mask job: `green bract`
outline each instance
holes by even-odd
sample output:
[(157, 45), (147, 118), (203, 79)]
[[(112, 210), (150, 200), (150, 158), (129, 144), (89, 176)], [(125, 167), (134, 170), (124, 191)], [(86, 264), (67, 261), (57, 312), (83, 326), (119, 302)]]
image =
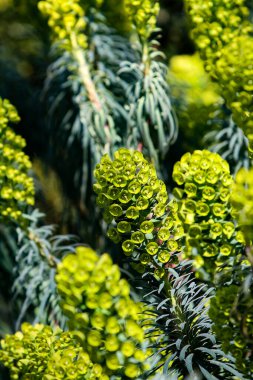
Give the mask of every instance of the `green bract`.
[(174, 194), (178, 199), (179, 215), (183, 223), (186, 234), (186, 247), (184, 255), (194, 259), (195, 266), (198, 271), (204, 275), (203, 270), (207, 272), (212, 276), (224, 266), (225, 256), (228, 264), (232, 267), (237, 257), (238, 252), (242, 249), (242, 244), (236, 238), (238, 230), (231, 213), (230, 197), (233, 180), (230, 174), (228, 163), (217, 154), (206, 150), (200, 151), (196, 150), (192, 154), (188, 153), (183, 156), (180, 161), (175, 164), (173, 172), (173, 178), (177, 184), (182, 187), (174, 189)]
[(33, 327), (25, 322), (22, 326), (22, 331), (18, 332), (13, 335), (7, 335), (1, 343), (0, 360), (4, 365), (10, 369), (11, 379), (52, 380), (58, 379), (89, 380), (94, 379), (109, 380), (108, 376), (104, 374), (103, 368), (97, 364), (93, 365), (88, 354), (84, 350), (71, 332), (64, 332), (58, 328), (55, 332), (48, 326), (37, 324)]
[(23, 151), (25, 144), (24, 139), (13, 132), (9, 126), (10, 123), (16, 123), (19, 121), (19, 117), (15, 108), (10, 104), (8, 100), (2, 100), (0, 97), (0, 221), (8, 220), (21, 221), (22, 215), (28, 205), (34, 205), (34, 187), (33, 180), (28, 175), (28, 171), (31, 167), (31, 163), (28, 157)]
[[(141, 324), (145, 314), (144, 304), (134, 302), (130, 297), (130, 287), (126, 280), (121, 278), (119, 267), (113, 264), (109, 255), (104, 254), (100, 257), (91, 249), (84, 247), (78, 247), (75, 254), (68, 254), (58, 266), (56, 278), (57, 287), (61, 297), (62, 308), (68, 319), (68, 326), (73, 333), (81, 342), (83, 346), (90, 356), (92, 361), (102, 366), (106, 374), (118, 376), (123, 379), (136, 378), (144, 369), (144, 360), (151, 352), (145, 349), (144, 329)], [(142, 360), (139, 360), (139, 352), (142, 352)], [(131, 347), (138, 348), (130, 351)]]
[[(94, 189), (98, 195), (97, 200), (97, 204), (104, 209), (104, 219), (110, 224), (107, 235), (112, 240), (116, 243), (121, 241), (123, 252), (134, 261), (133, 265), (137, 271), (144, 272), (147, 266), (152, 266), (157, 268), (161, 277), (164, 272), (160, 269), (167, 264), (170, 259), (171, 255), (175, 255), (180, 249), (179, 245), (174, 241), (182, 238), (184, 234), (180, 221), (177, 216), (175, 203), (168, 204), (168, 197), (165, 185), (162, 181), (158, 179), (154, 166), (145, 159), (141, 152), (121, 148), (115, 154), (114, 160), (111, 160), (108, 155), (104, 155), (100, 162), (97, 166), (94, 173), (97, 182), (94, 186)], [(120, 187), (120, 191), (116, 198), (112, 198), (108, 195), (117, 190)], [(129, 168), (131, 168), (131, 176), (128, 175)], [(113, 217), (108, 219), (108, 212)]]

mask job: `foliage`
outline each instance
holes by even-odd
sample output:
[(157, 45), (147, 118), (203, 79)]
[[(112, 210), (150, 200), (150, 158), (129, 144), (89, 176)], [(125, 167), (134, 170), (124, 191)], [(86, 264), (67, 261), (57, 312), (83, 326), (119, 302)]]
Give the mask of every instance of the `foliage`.
[(208, 145), (209, 150), (219, 154), (223, 158), (229, 163), (230, 169), (232, 174), (236, 174), (239, 169), (243, 167), (249, 168), (250, 164), (250, 160), (248, 156), (248, 143), (247, 139), (244, 135), (242, 130), (236, 125), (232, 118), (231, 112), (224, 104), (223, 106), (215, 109), (210, 115), (208, 123), (211, 127), (211, 131), (205, 134), (204, 139), (204, 143)]
[(34, 311), (31, 319), (37, 322), (49, 323), (54, 326), (57, 325), (64, 326), (65, 320), (58, 304), (59, 298), (57, 292), (54, 278), (57, 264), (60, 259), (66, 252), (73, 251), (73, 247), (69, 244), (74, 238), (70, 236), (58, 236), (54, 234), (54, 227), (49, 225), (40, 225), (43, 215), (38, 210), (34, 210), (32, 214), (24, 216), (29, 223), (26, 229), (18, 228), (18, 249), (15, 256), (16, 261), (15, 278), (13, 285), (14, 296), (22, 300), (22, 307), (16, 322), (17, 328), (32, 306)]
[[(148, 156), (152, 156), (157, 167), (159, 166), (159, 156), (158, 149), (163, 158), (169, 147), (175, 140), (177, 133), (176, 119), (170, 103), (169, 90), (166, 80), (166, 68), (164, 64), (156, 59), (158, 52), (154, 50), (148, 40), (155, 23), (155, 16), (160, 8), (152, 1), (148, 1), (140, 7), (140, 3), (125, 2), (125, 11), (129, 18), (135, 32), (141, 39), (132, 45), (127, 37), (120, 36), (115, 30), (108, 26), (107, 19), (100, 15), (100, 8), (97, 4), (93, 4), (93, 8), (86, 8), (85, 18), (78, 2), (67, 2), (66, 11), (63, 3), (48, 2), (42, 1), (39, 5), (40, 10), (49, 17), (49, 24), (52, 28), (56, 37), (55, 52), (59, 57), (50, 69), (47, 84), (48, 93), (50, 97), (56, 83), (58, 93), (60, 85), (61, 90), (50, 109), (52, 117), (50, 132), (54, 138), (60, 134), (67, 151), (74, 148), (81, 150), (82, 162), (74, 163), (75, 181), (78, 192), (81, 184), (81, 199), (85, 200), (89, 178), (89, 163), (93, 169), (103, 154), (107, 152), (112, 154), (119, 146), (141, 145)], [(61, 117), (59, 127), (58, 114), (64, 106), (64, 100), (72, 96), (71, 104), (67, 103), (67, 107), (72, 107), (64, 111), (65, 117)], [(64, 12), (72, 15), (72, 22), (64, 16)], [(150, 13), (145, 9), (148, 5)], [(79, 32), (82, 28), (85, 34)], [(136, 6), (140, 11), (135, 12)], [(89, 160), (89, 151), (91, 155)]]
[(233, 374), (240, 378), (240, 374), (235, 370), (233, 358), (221, 351), (220, 346), (215, 337), (211, 332), (212, 322), (208, 316), (208, 309), (207, 305), (210, 300), (210, 290), (206, 292), (202, 284), (196, 284), (190, 272), (187, 264), (174, 268), (174, 272), (168, 270), (168, 281), (164, 286), (164, 282), (154, 284), (154, 278), (149, 279), (147, 288), (154, 288), (152, 295), (154, 299), (151, 304), (154, 310), (155, 320), (150, 320), (150, 327), (149, 336), (156, 336), (157, 338), (153, 345), (154, 351), (163, 355), (163, 359), (157, 365), (158, 368), (163, 366), (163, 372), (166, 376), (169, 371), (178, 375), (178, 379), (182, 379), (194, 377), (208, 379), (213, 377), (228, 379), (233, 378)]
[(129, 111), (127, 129), (126, 142), (125, 146), (139, 148), (149, 157), (150, 157), (158, 170), (161, 169), (159, 162), (160, 157), (165, 158), (171, 145), (175, 142), (178, 134), (177, 118), (172, 107), (171, 101), (169, 96), (170, 90), (166, 80), (167, 73), (167, 69), (163, 62), (157, 61), (154, 59), (160, 55), (152, 45), (146, 44), (141, 47), (137, 45), (136, 49), (141, 49), (141, 62), (138, 64), (126, 61), (122, 65), (120, 72), (121, 76), (126, 82), (130, 80), (130, 85), (128, 85), (126, 94), (127, 96), (126, 101)]
[[(80, 174), (80, 163), (74, 163), (76, 171), (73, 179), (78, 189), (82, 182), (81, 197), (85, 199), (89, 174), (89, 151), (92, 151), (92, 165), (97, 162), (103, 151), (109, 151), (121, 140), (116, 129), (116, 121), (122, 124), (125, 113), (121, 104), (117, 101), (116, 94), (111, 90), (112, 86), (116, 86), (116, 91), (122, 87), (117, 81), (115, 70), (119, 70), (119, 62), (129, 56), (128, 49), (124, 55), (119, 44), (127, 44), (127, 40), (119, 36), (104, 24), (104, 20), (93, 12), (90, 17), (95, 20), (89, 23), (89, 30), (85, 31), (89, 34), (89, 47), (90, 51), (96, 50), (96, 55), (90, 53), (87, 48), (88, 38), (79, 32), (79, 25), (84, 29), (86, 23), (83, 17), (83, 11), (76, 1), (79, 12), (77, 20), (73, 19), (77, 26), (69, 25), (71, 34), (65, 36), (57, 35), (57, 49), (59, 57), (51, 66), (46, 86), (49, 90), (48, 96), (54, 98), (53, 108), (50, 103), (50, 112), (53, 116), (50, 126), (50, 133), (54, 139), (61, 135), (66, 149), (81, 149), (83, 158), (81, 162), (82, 170)], [(57, 31), (64, 22), (64, 13), (57, 14), (57, 3), (40, 2), (39, 7), (43, 13), (51, 15), (49, 22)], [(64, 111), (65, 116), (61, 117), (59, 130), (57, 117), (58, 109), (62, 109), (64, 98), (69, 97), (69, 92), (72, 97), (71, 106), (76, 112), (70, 109)], [(58, 15), (58, 19), (52, 22), (51, 9)], [(55, 98), (54, 86), (59, 93), (59, 84), (62, 92)], [(69, 9), (76, 4), (68, 3)]]

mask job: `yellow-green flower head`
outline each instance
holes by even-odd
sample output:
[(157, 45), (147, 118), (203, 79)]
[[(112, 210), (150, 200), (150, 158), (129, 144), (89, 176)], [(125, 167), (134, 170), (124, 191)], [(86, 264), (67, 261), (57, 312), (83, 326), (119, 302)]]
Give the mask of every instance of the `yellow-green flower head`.
[(222, 94), (225, 99), (228, 106), (232, 111), (234, 121), (242, 128), (249, 141), (249, 150), (251, 156), (253, 153), (253, 122), (252, 99), (253, 92), (252, 77), (253, 71), (252, 67), (253, 49), (253, 25), (249, 20), (249, 10), (247, 9), (245, 0), (234, 0), (233, 2), (225, 0), (211, 0), (207, 2), (200, 0), (186, 0), (186, 4), (192, 24), (192, 36), (200, 52), (201, 57), (204, 59), (206, 69), (210, 72), (214, 80), (218, 83), (222, 90)]
[(44, 15), (48, 17), (48, 24), (52, 29), (54, 36), (55, 41), (67, 50), (72, 49), (73, 37), (79, 46), (83, 48), (87, 48), (87, 41), (86, 37), (83, 32), (84, 32), (86, 25), (84, 15), (84, 11), (79, 2), (79, 0), (47, 0), (45, 1), (40, 1), (38, 4), (39, 9)]
[(245, 4), (245, 0), (233, 0), (233, 2), (226, 0), (211, 0), (207, 2), (204, 2), (200, 0), (185, 0), (186, 7), (192, 24), (192, 37), (196, 44), (204, 61), (206, 62), (207, 68), (210, 72), (214, 63), (222, 54), (222, 48), (227, 45), (240, 35), (247, 35), (252, 28), (248, 20), (249, 12)]
[(27, 155), (24, 154), (23, 149), (25, 146), (25, 140), (21, 137), (15, 134), (9, 126), (10, 123), (16, 123), (20, 120), (16, 110), (10, 103), (8, 100), (2, 100), (0, 97), (0, 221), (3, 220), (22, 221), (22, 214), (28, 205), (34, 205), (34, 187), (33, 180), (28, 175), (28, 171), (31, 167), (31, 163)]
[[(107, 375), (114, 374), (120, 376), (125, 373), (126, 378), (132, 378), (132, 374), (136, 372), (133, 368), (138, 367), (140, 371), (144, 368), (144, 359), (148, 356), (144, 348), (146, 343), (144, 337), (145, 329), (140, 322), (144, 319), (145, 305), (134, 301), (130, 298), (130, 287), (126, 280), (121, 278), (119, 267), (113, 264), (109, 254), (104, 254), (99, 257), (92, 249), (80, 246), (76, 248), (76, 253), (67, 255), (58, 266), (56, 277), (57, 287), (61, 297), (62, 309), (68, 318), (68, 326), (80, 340), (90, 356), (92, 361), (102, 366)], [(136, 346), (143, 352), (143, 360), (138, 360), (134, 356)]]
[(224, 352), (232, 354), (236, 360), (237, 368), (240, 368), (240, 371), (246, 375), (246, 378), (252, 378), (253, 372), (253, 367), (252, 352), (253, 346), (252, 342), (253, 330), (253, 320), (252, 297), (253, 293), (252, 284), (250, 289), (248, 289), (248, 296), (242, 294), (239, 286), (234, 285), (220, 287), (217, 291), (215, 297), (212, 298), (210, 307), (209, 314), (214, 323), (214, 331), (217, 337), (222, 344)]
[(183, 156), (180, 161), (175, 164), (173, 171), (173, 179), (181, 187), (173, 189), (174, 194), (178, 200), (178, 214), (183, 222), (186, 233), (186, 248), (185, 255), (195, 259), (195, 265), (197, 269), (204, 268), (211, 274), (227, 261), (234, 258), (237, 252), (237, 248), (241, 248), (241, 244), (236, 240), (237, 228), (232, 217), (231, 212), (230, 196), (233, 182), (228, 163), (217, 154), (205, 150), (201, 151), (197, 150), (192, 154), (188, 153)]
[(240, 36), (236, 38), (228, 45), (223, 49), (223, 53), (216, 65), (216, 74), (223, 93), (229, 107), (231, 109), (234, 121), (243, 129), (244, 133), (249, 139), (249, 152), (252, 157), (253, 151), (253, 112), (252, 108), (253, 86), (253, 69), (252, 65), (253, 55), (253, 36)]
[(10, 370), (10, 375), (12, 380), (20, 379), (43, 380), (66, 379), (80, 379), (89, 380), (94, 379), (109, 380), (109, 378), (98, 365), (93, 365), (88, 354), (76, 340), (71, 332), (64, 332), (59, 329), (53, 331), (51, 327), (40, 324), (32, 325), (24, 323), (21, 330), (13, 335), (7, 335), (1, 343), (0, 358), (0, 362)]
[(148, 39), (148, 38), (154, 30), (156, 26), (156, 20), (160, 9), (158, 0), (124, 0), (125, 7), (125, 11), (128, 17), (130, 22), (133, 26), (136, 31), (140, 36), (141, 38)]
[(244, 234), (247, 244), (248, 245), (252, 245), (253, 235), (253, 169), (251, 168), (250, 170), (242, 169), (238, 172), (235, 179), (235, 183), (232, 189), (231, 202), (233, 206), (236, 211), (237, 217), (238, 222)]
[[(126, 256), (131, 256), (131, 260), (135, 260), (134, 267), (138, 272), (144, 272), (147, 266), (158, 266), (162, 269), (168, 262), (173, 255), (180, 251), (180, 246), (177, 242), (181, 239), (184, 234), (180, 221), (177, 216), (177, 212), (175, 203), (168, 204), (168, 197), (165, 184), (157, 178), (156, 171), (153, 165), (144, 158), (141, 152), (121, 148), (115, 153), (114, 160), (111, 160), (108, 155), (104, 155), (94, 171), (94, 175), (97, 181), (94, 187), (94, 191), (98, 194), (97, 203), (101, 208), (104, 208), (104, 219), (109, 224), (108, 237), (116, 243), (121, 242), (122, 250)], [(165, 271), (161, 270), (157, 272), (161, 277)]]

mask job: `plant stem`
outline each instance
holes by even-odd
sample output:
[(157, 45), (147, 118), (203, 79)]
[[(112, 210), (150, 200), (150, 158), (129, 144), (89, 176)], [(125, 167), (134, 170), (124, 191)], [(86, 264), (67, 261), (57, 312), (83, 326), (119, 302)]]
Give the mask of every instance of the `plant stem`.
[(89, 99), (94, 106), (97, 110), (97, 111), (101, 111), (102, 110), (102, 106), (93, 81), (91, 77), (88, 65), (85, 60), (83, 52), (80, 48), (77, 41), (75, 32), (74, 34), (73, 32), (70, 36), (73, 49), (73, 55), (76, 60), (78, 63), (78, 67), (79, 75), (87, 92)]

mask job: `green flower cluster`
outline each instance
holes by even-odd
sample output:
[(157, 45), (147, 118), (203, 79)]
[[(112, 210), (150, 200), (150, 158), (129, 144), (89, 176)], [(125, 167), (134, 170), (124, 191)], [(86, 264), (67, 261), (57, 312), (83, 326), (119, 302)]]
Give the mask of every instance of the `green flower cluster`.
[(18, 332), (13, 335), (7, 335), (1, 343), (0, 358), (0, 362), (10, 370), (10, 375), (12, 380), (30, 379), (31, 380), (53, 380), (57, 379), (80, 380), (93, 380), (98, 379), (105, 380), (109, 380), (108, 376), (104, 375), (102, 367), (97, 364), (93, 365), (88, 354), (83, 349), (70, 332), (64, 332), (59, 329), (53, 331), (51, 327), (38, 324), (34, 326), (24, 323), (22, 326), (22, 332)]
[(140, 37), (147, 41), (151, 34), (154, 30), (156, 26), (156, 20), (160, 9), (158, 0), (125, 0), (124, 3), (125, 7), (125, 11), (131, 23)]
[(94, 175), (97, 181), (94, 187), (94, 191), (98, 194), (97, 203), (100, 207), (105, 209), (104, 214), (104, 219), (110, 226), (107, 233), (108, 237), (116, 243), (121, 242), (123, 251), (126, 256), (130, 256), (135, 263), (133, 265), (137, 271), (144, 272), (149, 265), (156, 268), (155, 274), (159, 277), (163, 277), (165, 272), (164, 268), (170, 260), (171, 256), (176, 259), (177, 257), (176, 253), (180, 250), (180, 239), (184, 234), (181, 223), (177, 217), (177, 205), (173, 202), (168, 205), (168, 197), (165, 184), (157, 178), (156, 170), (152, 164), (147, 161), (139, 151), (131, 151), (125, 148), (121, 148), (115, 153), (113, 162), (108, 155), (104, 155), (94, 171)]
[(240, 226), (243, 232), (248, 246), (251, 246), (253, 241), (253, 171), (252, 167), (249, 171), (243, 168), (236, 174), (235, 183), (233, 187), (231, 197), (231, 201), (232, 205), (236, 211), (237, 215), (237, 219)]
[(186, 248), (184, 254), (188, 257), (193, 258), (196, 269), (205, 269), (209, 274), (213, 275), (222, 266), (224, 267), (224, 263), (232, 265), (244, 239), (241, 232), (237, 228), (232, 218), (230, 201), (231, 189), (233, 182), (228, 163), (217, 154), (205, 150), (201, 151), (197, 150), (192, 153), (194, 154), (187, 153), (183, 155), (180, 161), (175, 164), (173, 171), (173, 179), (180, 187), (174, 188), (173, 192), (178, 201), (178, 214), (184, 224), (184, 228), (186, 235)]
[(210, 307), (209, 314), (214, 323), (214, 331), (217, 337), (222, 343), (222, 347), (224, 351), (233, 355), (236, 360), (238, 368), (250, 378), (252, 378), (253, 370), (253, 346), (252, 342), (253, 330), (253, 288), (251, 283), (251, 289), (247, 289), (248, 296), (242, 293), (240, 287), (236, 285), (223, 286), (218, 289), (214, 298), (212, 298)]
[(29, 178), (27, 172), (31, 167), (31, 163), (27, 155), (22, 150), (25, 146), (25, 140), (20, 136), (16, 135), (8, 125), (10, 123), (16, 123), (19, 121), (19, 117), (15, 108), (10, 104), (8, 100), (2, 100), (0, 97), (0, 221), (3, 220), (10, 219), (16, 221), (20, 221), (22, 217), (22, 213), (27, 205), (34, 205), (34, 186), (32, 178)]
[(193, 26), (192, 35), (200, 52), (201, 56), (204, 60), (207, 69), (222, 88), (222, 92), (228, 106), (233, 111), (233, 119), (243, 130), (249, 141), (249, 151), (252, 156), (253, 153), (253, 108), (252, 104), (253, 86), (252, 80), (253, 72), (252, 64), (253, 54), (253, 26), (249, 21), (249, 11), (245, 5), (245, 0), (211, 0), (207, 2), (192, 0), (185, 0)]
[(215, 70), (216, 61), (223, 55), (222, 48), (233, 42), (236, 38), (242, 35), (247, 35), (252, 29), (249, 20), (248, 22), (249, 11), (245, 5), (245, 0), (233, 0), (233, 2), (226, 0), (211, 0), (207, 2), (204, 2), (200, 0), (185, 0), (186, 7), (192, 24), (192, 37), (200, 52), (201, 57), (205, 62), (207, 71), (211, 71)]
[(253, 107), (252, 103), (253, 91), (253, 69), (252, 65), (253, 55), (253, 37), (249, 36), (242, 36), (237, 38), (224, 48), (222, 55), (216, 66), (216, 74), (222, 88), (223, 95), (232, 112), (234, 121), (242, 128), (249, 141), (249, 151), (251, 158), (253, 153)]
[(74, 38), (78, 45), (83, 48), (87, 48), (87, 39), (83, 31), (85, 30), (86, 24), (84, 16), (84, 12), (83, 8), (79, 5), (79, 0), (48, 0), (44, 1), (39, 1), (38, 5), (40, 12), (49, 18), (48, 25), (51, 27), (54, 33), (56, 42), (60, 43), (63, 48), (67, 50), (72, 50), (73, 38)]
[(118, 376), (122, 379), (137, 378), (145, 368), (144, 361), (151, 352), (145, 349), (144, 329), (141, 324), (145, 314), (144, 304), (134, 302), (130, 297), (130, 288), (126, 280), (121, 278), (119, 267), (113, 264), (109, 255), (104, 254), (100, 257), (91, 249), (84, 247), (76, 247), (76, 254), (68, 254), (58, 266), (56, 277), (57, 287), (62, 299), (61, 303), (63, 312), (68, 316), (68, 326), (80, 340), (90, 356), (92, 361), (101, 365), (108, 376)]

